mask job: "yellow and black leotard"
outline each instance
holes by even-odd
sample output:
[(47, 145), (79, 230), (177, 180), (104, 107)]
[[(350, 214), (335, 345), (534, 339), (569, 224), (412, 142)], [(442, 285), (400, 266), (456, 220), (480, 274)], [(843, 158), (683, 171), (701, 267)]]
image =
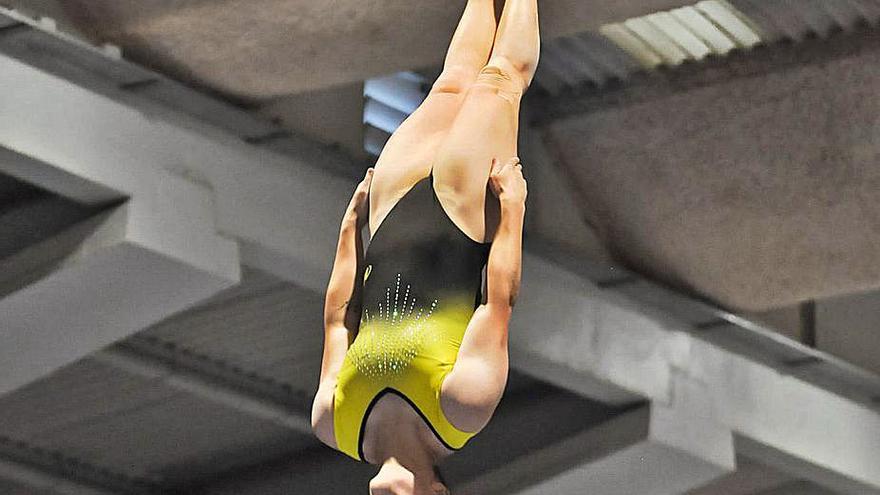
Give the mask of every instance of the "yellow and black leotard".
[(475, 433), (460, 431), (448, 421), (440, 407), (440, 388), (444, 378), (453, 369), (467, 324), (481, 300), (482, 270), (487, 261), (491, 243), (480, 243), (465, 235), (445, 213), (435, 193), (432, 174), (414, 185), (388, 213), (375, 233), (366, 251), (362, 293), (362, 312), (358, 334), (350, 343), (337, 379), (334, 400), (334, 428), (338, 449), (356, 460), (363, 461), (363, 433), (372, 406), (386, 393), (393, 393), (406, 400), (423, 419), (443, 445), (452, 450), (459, 450)]

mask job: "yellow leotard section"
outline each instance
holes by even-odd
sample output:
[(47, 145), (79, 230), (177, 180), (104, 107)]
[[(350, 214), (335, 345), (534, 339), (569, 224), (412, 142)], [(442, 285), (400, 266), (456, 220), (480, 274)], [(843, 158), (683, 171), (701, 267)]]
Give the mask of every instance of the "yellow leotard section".
[(453, 450), (459, 449), (476, 433), (459, 430), (448, 421), (440, 408), (440, 391), (443, 380), (453, 367), (468, 323), (474, 311), (473, 296), (444, 294), (431, 301), (416, 301), (407, 294), (401, 307), (392, 295), (390, 301), (375, 314), (368, 310), (363, 314), (359, 331), (347, 352), (338, 376), (334, 399), (334, 428), (338, 449), (356, 460), (363, 461), (362, 438), (368, 415), (373, 405), (386, 393), (394, 393), (406, 399), (422, 417), (443, 444)]

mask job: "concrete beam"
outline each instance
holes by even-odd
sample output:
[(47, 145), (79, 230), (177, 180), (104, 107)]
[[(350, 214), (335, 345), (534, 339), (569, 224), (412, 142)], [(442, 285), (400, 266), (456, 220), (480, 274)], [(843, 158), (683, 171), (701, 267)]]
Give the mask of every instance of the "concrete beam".
[[(4, 272), (3, 282), (9, 294), (48, 274), (72, 253), (97, 251), (90, 246), (127, 241), (166, 254), (182, 265), (176, 268), (150, 269), (155, 287), (142, 286), (156, 296), (175, 296), (178, 306), (144, 302), (138, 306), (145, 315), (131, 315), (131, 326), (96, 340), (82, 339), (75, 352), (57, 356), (57, 365), (97, 349), (180, 310), (238, 281), (239, 257), (249, 265), (272, 272), (320, 293), (325, 289), (336, 241), (336, 229), (325, 227), (338, 224), (354, 183), (321, 169), (325, 156), (310, 146), (292, 151), (299, 159), (243, 142), (240, 137), (138, 95), (99, 86), (93, 79), (66, 79), (70, 71), (55, 71), (41, 58), (39, 68), (12, 58), (0, 57), (0, 86), (17, 89), (0, 100), (0, 171), (81, 203), (98, 207), (130, 198), (121, 212), (105, 228), (100, 220), (79, 227), (17, 258), (14, 272)], [(203, 278), (188, 275), (187, 263), (202, 271), (221, 276), (211, 290), (183, 297), (184, 286), (171, 290), (181, 279), (195, 284)], [(6, 378), (5, 391), (52, 369), (48, 366)], [(93, 241), (92, 230), (114, 232), (115, 237)], [(28, 360), (27, 352), (18, 357), (33, 364), (45, 359)], [(335, 165), (339, 157), (331, 153), (325, 157)], [(171, 272), (163, 288), (160, 273)], [(119, 265), (119, 273), (136, 273)]]
[(58, 0), (15, 0), (6, 4), (11, 5), (26, 15), (36, 18), (48, 18), (53, 20), (57, 24), (59, 28), (67, 32), (73, 33), (82, 36), (82, 34), (71, 21), (69, 16), (65, 12), (61, 2)]
[[(5, 260), (1, 284), (3, 297), (0, 301), (3, 374), (0, 380), (0, 393), (5, 393), (194, 304), (239, 281), (239, 261), (236, 243), (217, 234), (211, 189), (172, 168), (155, 166), (158, 160), (186, 160), (188, 153), (167, 156), (168, 147), (154, 142), (151, 152), (141, 148), (136, 129), (114, 128), (113, 115), (103, 113), (109, 102), (85, 91), (11, 59), (0, 56), (0, 87), (15, 88), (0, 97), (0, 171), (88, 205), (98, 206), (127, 201), (122, 205), (74, 226)], [(137, 114), (144, 124), (150, 121), (142, 114)]]
[[(97, 213), (96, 209), (85, 207), (60, 197), (46, 193), (42, 193), (29, 199), (17, 202), (13, 201), (7, 206), (0, 206), (0, 260), (18, 252), (23, 248), (41, 241)], [(5, 193), (0, 190), (0, 198)]]
[(187, 307), (234, 283), (233, 274), (212, 272), (185, 262), (139, 241), (133, 234), (134, 228), (130, 205), (123, 205), (79, 224), (2, 261), (0, 268), (0, 312), (2, 324), (0, 351), (0, 394), (9, 392)]
[[(490, 495), (506, 485), (522, 484), (519, 474), (507, 480), (508, 464), (525, 465), (528, 472), (535, 473), (539, 467), (529, 466), (526, 460), (539, 458), (532, 457), (535, 452), (616, 420), (621, 411), (539, 383), (507, 394), (501, 399), (492, 421), (459, 452), (443, 460), (438, 467), (454, 493), (476, 493)], [(212, 481), (205, 492), (220, 494), (246, 493), (255, 495), (285, 492), (308, 493), (357, 493), (365, 491), (368, 481), (378, 470), (378, 466), (352, 462), (342, 454), (323, 445), (296, 456), (230, 473)], [(647, 416), (645, 407), (640, 414), (632, 410), (628, 411), (630, 428), (616, 430), (618, 435), (614, 440), (606, 441), (603, 448), (586, 449), (593, 453), (627, 445), (627, 439), (636, 440), (648, 430)], [(290, 465), (298, 466), (294, 473), (290, 471)]]
[[(746, 455), (794, 476), (810, 480), (834, 490), (857, 493), (880, 493), (880, 479), (873, 453), (880, 449), (880, 415), (878, 411), (749, 359), (720, 348), (692, 335), (686, 324), (658, 314), (608, 290), (602, 290), (579, 275), (549, 261), (528, 254), (524, 257), (521, 295), (510, 329), (511, 364), (527, 372), (534, 366), (541, 372), (549, 363), (566, 371), (557, 381), (551, 373), (541, 373), (542, 378), (570, 387), (578, 374), (591, 383), (604, 383), (651, 400), (653, 406), (669, 411), (668, 419), (693, 418), (690, 427), (670, 436), (681, 450), (706, 457), (709, 453), (699, 451), (707, 434), (722, 436), (732, 433), (737, 438), (737, 451), (747, 450)], [(703, 432), (691, 437), (688, 432), (698, 432), (702, 424)]]
[[(673, 430), (666, 429), (670, 423), (660, 418), (664, 413), (642, 407), (548, 445), (533, 445), (532, 452), (496, 466), (487, 466), (483, 463), (471, 463), (471, 470), (479, 469), (479, 474), (463, 483), (452, 483), (453, 490), (464, 495), (513, 493), (535, 495), (580, 493), (634, 495), (680, 494), (733, 470), (733, 443), (729, 435), (710, 435), (704, 438), (708, 450), (715, 450), (709, 458), (681, 449), (669, 434), (678, 435), (687, 430), (683, 422)], [(549, 407), (532, 414), (551, 415)], [(462, 460), (453, 458), (461, 465)]]
[(491, 422), (465, 449), (445, 459), (438, 467), (453, 492), (462, 494), (477, 493), (481, 494), (510, 493), (530, 485), (547, 476), (565, 471), (573, 465), (597, 459), (628, 447), (644, 439), (648, 429), (649, 408), (643, 403), (624, 410), (612, 408), (596, 402), (587, 401), (577, 395), (544, 385), (538, 385), (505, 394)]
[(0, 169), (3, 173), (34, 184), (38, 184), (44, 189), (83, 205), (93, 207), (100, 207), (119, 202), (125, 198), (124, 194), (101, 184), (67, 172), (10, 149), (0, 146)]
[(755, 462), (741, 455), (737, 455), (736, 462), (736, 471), (709, 484), (688, 492), (687, 495), (753, 495), (757, 493), (778, 488), (794, 481), (792, 477), (760, 463)]
[(755, 493), (754, 495), (835, 495), (837, 492), (825, 489), (814, 484), (804, 481), (795, 481), (779, 487), (766, 490)]
[[(723, 465), (705, 461), (678, 448), (676, 439), (682, 433), (669, 428), (664, 411), (642, 404), (626, 410), (617, 410), (542, 384), (503, 396), (492, 422), (460, 452), (443, 460), (438, 467), (453, 493), (489, 495), (534, 490), (538, 493), (652, 494), (681, 493), (732, 469), (731, 453), (733, 444), (731, 437), (702, 437), (706, 444), (721, 448), (716, 459), (723, 461)], [(378, 467), (348, 462), (339, 453), (325, 447), (303, 454), (302, 458), (281, 460), (276, 464), (259, 466), (217, 480), (207, 489), (212, 493), (276, 493), (280, 490), (316, 493), (355, 493), (363, 489)], [(291, 464), (300, 466), (292, 476), (289, 470)], [(620, 476), (620, 469), (625, 469), (628, 475)], [(696, 435), (704, 433), (698, 425)], [(678, 474), (688, 472), (689, 478)]]
[[(337, 230), (326, 225), (338, 225), (354, 186), (350, 180), (321, 170), (321, 155), (308, 156), (298, 160), (261, 148), (247, 145), (225, 131), (184, 116), (167, 108), (146, 104), (133, 108), (12, 59), (0, 57), (0, 85), (16, 87), (15, 98), (4, 99), (0, 127), (3, 146), (81, 179), (101, 184), (136, 199), (142, 196), (153, 199), (135, 213), (158, 230), (160, 221), (150, 208), (163, 206), (155, 191), (156, 177), (178, 178), (177, 183), (187, 182), (205, 198), (201, 212), (215, 222), (216, 232), (254, 247), (255, 267), (275, 271), (304, 272), (297, 281), (306, 287), (321, 291), (325, 289), (336, 241)], [(41, 177), (34, 174), (18, 174), (20, 178), (42, 185)], [(175, 237), (167, 234), (165, 242), (173, 243)], [(261, 260), (272, 266), (259, 266)]]

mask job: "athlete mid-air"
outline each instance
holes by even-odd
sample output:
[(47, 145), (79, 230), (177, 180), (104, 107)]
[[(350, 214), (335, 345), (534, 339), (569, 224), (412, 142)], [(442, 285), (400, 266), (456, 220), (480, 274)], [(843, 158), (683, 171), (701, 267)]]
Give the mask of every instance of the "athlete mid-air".
[[(392, 135), (379, 158), (355, 190), (344, 216), (324, 306), (325, 339), (320, 380), (312, 411), (314, 433), (324, 443), (357, 460), (382, 466), (370, 484), (370, 494), (432, 495), (449, 493), (436, 468), (437, 461), (459, 449), (488, 423), (506, 387), (508, 371), (507, 333), (520, 282), (522, 233), (527, 187), (517, 155), (519, 104), (537, 68), (540, 48), (537, 0), (507, 0), (496, 30), (494, 0), (468, 0), (446, 56), (444, 68), (424, 102)], [(360, 235), (364, 225), (370, 230), (370, 241), (365, 253)]]

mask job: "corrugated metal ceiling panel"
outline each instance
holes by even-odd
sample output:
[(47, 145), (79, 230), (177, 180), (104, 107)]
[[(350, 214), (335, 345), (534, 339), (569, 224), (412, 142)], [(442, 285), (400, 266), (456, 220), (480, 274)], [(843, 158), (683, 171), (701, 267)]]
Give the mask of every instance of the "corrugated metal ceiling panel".
[[(241, 465), (243, 457), (253, 462), (317, 445), (314, 439), (248, 415), (221, 407), (188, 394), (181, 393), (167, 400), (77, 425), (48, 435), (36, 437), (30, 441), (37, 446), (47, 449), (61, 451), (67, 454), (130, 476), (166, 482), (164, 472), (177, 466), (191, 464), (199, 458), (205, 464), (200, 469), (216, 473), (225, 468), (224, 463)], [(253, 457), (252, 447), (256, 445), (262, 446), (260, 459)], [(242, 456), (241, 451), (247, 452), (250, 457)]]
[(127, 411), (145, 407), (157, 402), (169, 399), (177, 392), (154, 381), (148, 380), (121, 372), (117, 369), (86, 359), (71, 364), (40, 380), (0, 398), (0, 431), (16, 439), (27, 440), (36, 436), (48, 436), (80, 424), (99, 421)]
[(0, 479), (0, 493), (7, 495), (49, 495), (44, 491), (30, 488), (11, 481), (7, 481)]
[[(686, 61), (700, 61), (711, 55), (722, 56), (734, 49), (748, 50), (761, 43), (771, 43), (787, 39), (797, 42), (811, 36), (825, 37), (836, 31), (849, 30), (861, 23), (876, 24), (880, 18), (880, 0), (704, 0), (689, 6), (606, 25), (600, 28), (599, 34), (581, 33), (543, 43), (541, 57), (535, 82), (551, 94), (557, 94), (568, 88), (576, 88), (588, 85), (602, 87), (613, 79), (625, 79), (635, 72), (664, 65), (677, 66)], [(596, 42), (603, 37), (607, 43)]]
[(712, 49), (701, 39), (698, 34), (689, 28), (686, 20), (682, 20), (668, 12), (661, 12), (648, 17), (648, 20), (654, 25), (666, 36), (679, 46), (692, 58), (700, 60), (712, 53)]
[[(217, 296), (211, 301), (175, 316), (143, 331), (138, 335), (154, 337), (217, 359), (289, 385), (295, 389), (312, 393), (317, 389), (323, 341), (323, 328), (321, 312), (323, 305), (322, 296), (260, 272), (246, 271), (242, 284)], [(289, 374), (290, 368), (276, 364), (293, 359), (297, 364), (298, 374)]]

